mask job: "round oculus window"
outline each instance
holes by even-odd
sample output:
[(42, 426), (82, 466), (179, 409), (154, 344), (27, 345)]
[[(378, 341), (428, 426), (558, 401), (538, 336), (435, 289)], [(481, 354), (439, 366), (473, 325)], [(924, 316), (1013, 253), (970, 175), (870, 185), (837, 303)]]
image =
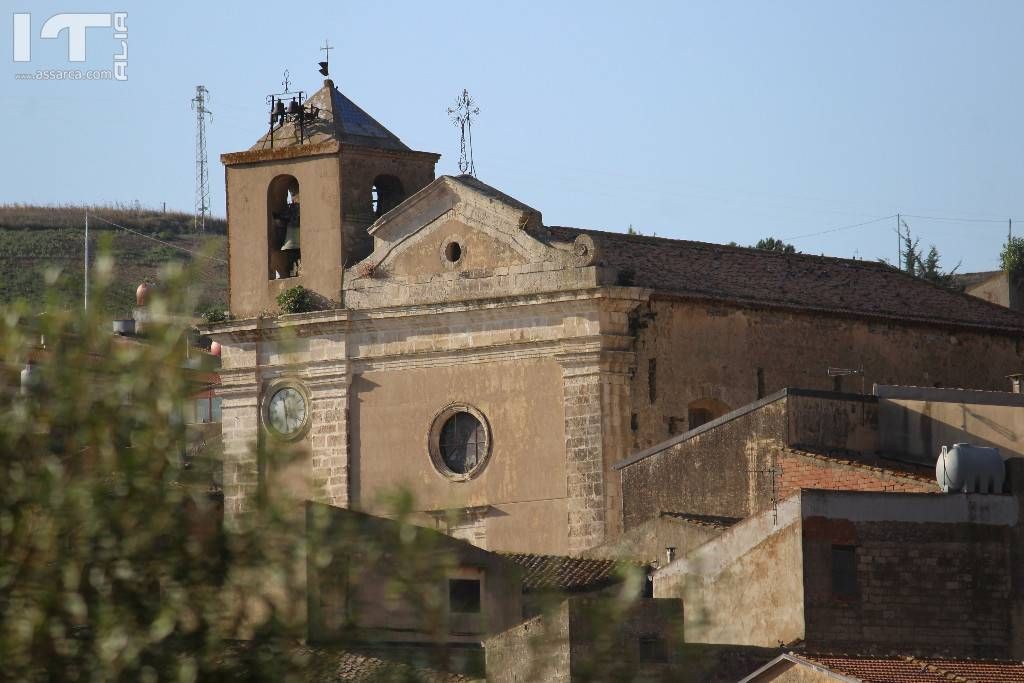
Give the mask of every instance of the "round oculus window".
[(483, 415), (472, 407), (459, 404), (450, 406), (441, 412), (435, 419), (431, 430), (430, 447), (431, 456), (437, 468), (442, 474), (457, 480), (465, 480), (473, 477), (481, 470), (488, 458), (490, 450), (490, 438), (489, 427)]
[(302, 431), (306, 424), (308, 415), (306, 399), (303, 393), (293, 386), (283, 386), (273, 391), (266, 405), (265, 422), (270, 429), (279, 436), (288, 437), (295, 437)]

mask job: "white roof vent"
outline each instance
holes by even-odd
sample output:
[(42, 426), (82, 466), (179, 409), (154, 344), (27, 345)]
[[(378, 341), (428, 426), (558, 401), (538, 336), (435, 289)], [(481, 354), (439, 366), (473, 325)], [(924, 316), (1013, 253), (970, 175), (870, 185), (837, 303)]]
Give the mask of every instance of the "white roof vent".
[(1002, 493), (1005, 474), (1005, 467), (998, 449), (993, 447), (977, 446), (965, 443), (956, 443), (951, 449), (944, 445), (936, 463), (936, 479), (943, 492), (985, 493), (998, 494)]

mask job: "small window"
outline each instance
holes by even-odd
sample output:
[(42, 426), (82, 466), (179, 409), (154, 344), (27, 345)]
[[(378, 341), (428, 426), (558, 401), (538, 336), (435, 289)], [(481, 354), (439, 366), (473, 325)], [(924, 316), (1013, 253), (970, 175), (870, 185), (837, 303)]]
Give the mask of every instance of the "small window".
[(477, 614), (481, 612), (481, 581), (474, 579), (449, 579), (449, 605), (451, 613)]
[(645, 635), (639, 637), (639, 660), (643, 663), (668, 663), (668, 655), (666, 643), (663, 637), (656, 635)]
[(451, 263), (456, 263), (461, 259), (462, 253), (461, 245), (457, 242), (453, 241), (446, 245), (445, 250), (445, 258)]
[(856, 548), (852, 546), (832, 546), (831, 555), (832, 567), (832, 594), (834, 598), (849, 599), (857, 597), (857, 583)]
[(688, 429), (692, 430), (720, 417), (729, 412), (729, 407), (722, 402), (715, 399), (701, 399), (688, 403), (687, 410)]

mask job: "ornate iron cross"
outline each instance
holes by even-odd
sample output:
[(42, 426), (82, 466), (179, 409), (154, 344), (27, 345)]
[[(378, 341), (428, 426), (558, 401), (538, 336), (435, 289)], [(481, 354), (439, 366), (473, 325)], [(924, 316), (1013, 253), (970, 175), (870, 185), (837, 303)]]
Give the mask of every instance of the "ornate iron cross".
[(473, 116), (478, 115), (480, 111), (475, 102), (469, 94), (468, 90), (464, 89), (462, 95), (456, 100), (455, 105), (447, 110), (454, 125), (460, 129), (460, 148), (459, 169), (461, 173), (476, 176), (475, 166), (473, 157), (471, 125)]

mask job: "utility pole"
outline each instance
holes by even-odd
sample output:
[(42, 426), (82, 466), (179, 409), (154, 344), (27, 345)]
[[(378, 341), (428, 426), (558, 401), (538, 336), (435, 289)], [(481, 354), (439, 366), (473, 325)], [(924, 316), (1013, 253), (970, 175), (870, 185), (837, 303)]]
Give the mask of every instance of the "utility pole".
[(898, 269), (902, 269), (902, 239), (901, 220), (901, 216), (898, 212), (896, 216), (897, 220), (897, 253), (896, 266)]
[(206, 107), (208, 91), (204, 85), (197, 85), (196, 94), (191, 102), (192, 108), (196, 113), (195, 161), (196, 165), (195, 198), (194, 232), (205, 232), (205, 218), (209, 215), (210, 207), (210, 193), (206, 136), (206, 115), (213, 115)]
[(88, 207), (85, 208), (85, 231), (84, 254), (84, 310), (88, 308), (89, 274), (89, 220)]

